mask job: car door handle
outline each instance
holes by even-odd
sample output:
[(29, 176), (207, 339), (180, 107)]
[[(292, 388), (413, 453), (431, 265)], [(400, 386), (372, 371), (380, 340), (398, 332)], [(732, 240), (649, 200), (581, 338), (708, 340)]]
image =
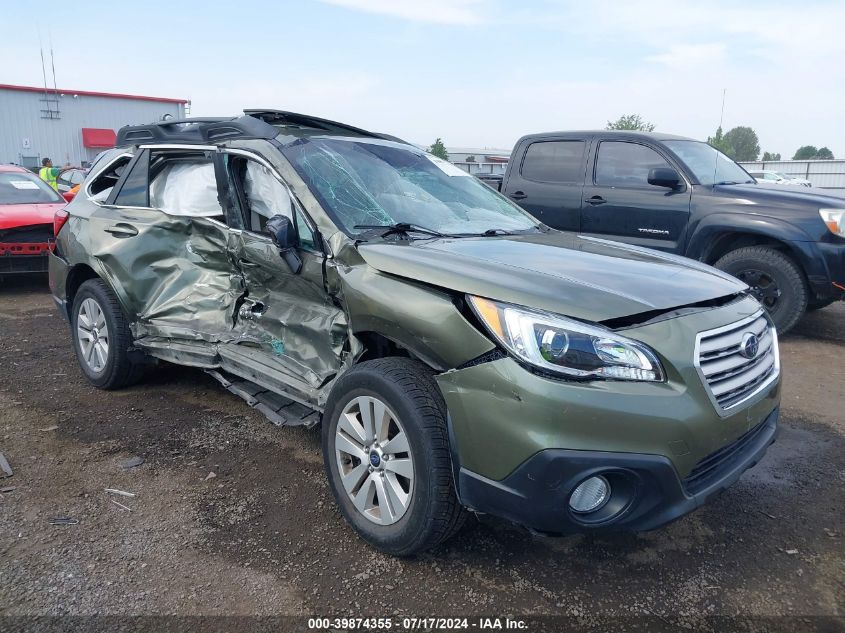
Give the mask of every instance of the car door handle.
[(120, 238), (130, 237), (138, 235), (138, 229), (130, 224), (122, 223), (119, 223), (105, 228), (104, 231), (111, 234), (116, 237), (122, 237)]
[(603, 204), (607, 202), (603, 197), (597, 195), (589, 198), (584, 201), (587, 203), (593, 205), (598, 205)]
[(511, 194), (508, 196), (515, 200), (520, 200), (525, 198), (528, 196), (522, 191), (516, 191)]

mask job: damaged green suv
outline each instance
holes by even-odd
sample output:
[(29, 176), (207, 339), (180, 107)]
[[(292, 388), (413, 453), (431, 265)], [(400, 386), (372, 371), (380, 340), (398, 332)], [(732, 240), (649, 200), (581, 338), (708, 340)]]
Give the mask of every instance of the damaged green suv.
[(501, 517), (539, 533), (654, 529), (702, 505), (761, 459), (777, 430), (780, 375), (776, 331), (745, 284), (712, 268), (680, 257), (549, 229), (472, 176), (400, 140), (323, 119), (281, 111), (247, 111), (243, 117), (166, 122), (120, 129), (117, 146), (97, 160), (79, 195), (56, 218), (56, 246), (50, 258), (50, 287), (69, 328), (82, 373), (98, 388), (117, 389), (139, 380), (158, 360), (202, 368), (280, 426), (321, 424), (325, 470), (341, 513), (363, 539), (386, 552), (404, 556), (439, 544), (459, 529), (469, 511)]

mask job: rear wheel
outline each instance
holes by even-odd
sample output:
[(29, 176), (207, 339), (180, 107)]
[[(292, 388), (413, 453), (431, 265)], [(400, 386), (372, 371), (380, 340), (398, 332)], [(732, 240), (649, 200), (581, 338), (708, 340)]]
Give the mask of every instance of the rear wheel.
[(81, 369), (91, 383), (100, 389), (117, 389), (137, 382), (143, 373), (143, 366), (134, 362), (130, 357), (131, 337), (128, 321), (110, 288), (101, 279), (91, 279), (82, 284), (74, 297), (71, 327), (74, 347)]
[(727, 254), (715, 263), (716, 267), (740, 279), (750, 286), (752, 293), (766, 309), (780, 333), (785, 333), (793, 327), (805, 312), (808, 301), (808, 292), (807, 285), (800, 270), (793, 260), (786, 255), (772, 248), (761, 246), (752, 246), (738, 249)]
[(326, 472), (337, 503), (345, 519), (365, 541), (385, 552), (401, 556), (411, 555), (435, 546), (452, 536), (463, 524), (467, 512), (459, 505), (455, 494), (443, 399), (429, 369), (419, 362), (404, 358), (387, 358), (365, 362), (348, 371), (333, 388), (323, 421), (322, 441)]

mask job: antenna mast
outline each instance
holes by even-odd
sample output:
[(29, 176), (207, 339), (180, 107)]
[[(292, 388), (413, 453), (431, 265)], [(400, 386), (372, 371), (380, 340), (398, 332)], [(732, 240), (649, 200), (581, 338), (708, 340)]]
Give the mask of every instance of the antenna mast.
[(49, 112), (51, 108), (49, 104), (48, 85), (46, 75), (46, 69), (44, 56), (43, 43), (40, 31), (40, 27), (37, 28), (38, 32), (40, 53), (41, 58), (42, 72), (44, 90), (44, 94), (45, 104)]
[(56, 85), (56, 77), (54, 59), (52, 39), (51, 31), (49, 31), (49, 41), (50, 47), (51, 65), (53, 78), (53, 82), (54, 92), (58, 98), (58, 93)]

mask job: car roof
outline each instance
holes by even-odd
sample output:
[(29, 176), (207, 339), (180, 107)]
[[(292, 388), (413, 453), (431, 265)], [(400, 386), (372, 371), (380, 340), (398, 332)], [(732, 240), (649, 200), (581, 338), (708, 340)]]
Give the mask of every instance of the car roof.
[(32, 173), (30, 170), (18, 165), (6, 164), (0, 164), (0, 172), (15, 172)]
[(236, 139), (274, 139), (281, 134), (287, 136), (303, 137), (328, 135), (373, 138), (406, 143), (400, 139), (389, 135), (372, 132), (350, 125), (314, 116), (286, 111), (266, 109), (246, 109), (242, 117), (214, 117), (167, 120), (145, 125), (125, 126), (118, 131), (116, 147), (125, 147), (140, 144), (169, 143), (201, 144), (208, 145)]
[(571, 131), (564, 131), (537, 133), (521, 137), (524, 139), (540, 139), (548, 137), (565, 138), (579, 138), (597, 136), (612, 138), (627, 139), (644, 139), (656, 141), (682, 140), (691, 141), (696, 141), (696, 139), (677, 135), (657, 132), (648, 132), (628, 130), (575, 130)]

